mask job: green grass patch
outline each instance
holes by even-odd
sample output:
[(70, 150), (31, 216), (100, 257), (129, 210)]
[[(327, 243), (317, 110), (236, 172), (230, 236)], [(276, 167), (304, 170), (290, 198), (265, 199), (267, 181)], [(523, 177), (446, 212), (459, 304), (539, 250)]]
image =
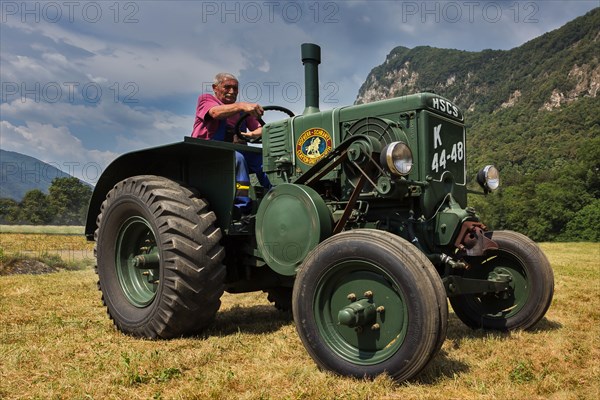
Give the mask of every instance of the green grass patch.
[(84, 226), (67, 226), (45, 225), (0, 225), (0, 233), (14, 233), (37, 234), (52, 234), (75, 235), (84, 235)]

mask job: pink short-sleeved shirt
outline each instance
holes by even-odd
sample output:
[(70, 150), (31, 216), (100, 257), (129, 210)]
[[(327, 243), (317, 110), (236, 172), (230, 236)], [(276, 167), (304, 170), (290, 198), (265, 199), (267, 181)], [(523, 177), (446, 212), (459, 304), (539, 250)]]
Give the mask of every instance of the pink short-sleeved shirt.
[[(223, 105), (223, 103), (211, 94), (201, 94), (198, 99), (196, 110), (195, 120), (193, 130), (191, 136), (197, 138), (205, 139), (207, 140), (212, 139), (219, 127), (220, 120), (211, 117), (208, 113), (210, 109), (216, 106)], [(260, 127), (260, 123), (253, 117), (248, 117), (246, 121), (246, 125), (249, 130), (254, 130)], [(229, 127), (234, 127), (241, 115), (233, 115), (227, 118), (226, 122)]]

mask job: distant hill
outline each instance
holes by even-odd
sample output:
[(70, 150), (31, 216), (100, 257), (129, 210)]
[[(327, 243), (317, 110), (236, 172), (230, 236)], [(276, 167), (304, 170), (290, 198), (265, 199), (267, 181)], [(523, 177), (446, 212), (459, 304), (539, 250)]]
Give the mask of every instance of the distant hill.
[(26, 192), (37, 188), (46, 194), (54, 178), (70, 177), (70, 175), (49, 164), (32, 157), (16, 152), (6, 151), (0, 149), (0, 198), (10, 198), (20, 203)]
[(600, 53), (600, 8), (596, 8), (585, 15), (570, 22), (561, 28), (545, 34), (511, 50), (486, 50), (479, 52), (472, 52), (423, 46), (412, 49), (400, 46), (393, 49), (383, 64), (374, 68), (358, 92), (356, 104), (432, 89), (448, 98), (470, 112), (487, 113), (509, 108), (519, 105), (538, 110), (554, 110), (585, 96), (595, 98), (600, 90), (600, 67), (598, 61)]
[[(499, 167), (504, 188), (500, 196), (490, 197), (480, 203), (480, 208), (494, 227), (520, 230), (539, 240), (583, 238), (577, 232), (600, 230), (600, 83), (600, 8), (597, 8), (559, 28), (532, 40), (519, 47), (507, 51), (493, 50), (473, 52), (425, 47), (408, 48), (400, 46), (391, 51), (383, 64), (373, 68), (358, 93), (356, 103), (364, 103), (428, 90), (432, 90), (451, 100), (464, 110), (468, 132), (468, 170), (471, 177), (484, 163), (494, 163)], [(573, 221), (584, 221), (583, 226), (575, 226)], [(593, 227), (585, 221), (595, 220)]]

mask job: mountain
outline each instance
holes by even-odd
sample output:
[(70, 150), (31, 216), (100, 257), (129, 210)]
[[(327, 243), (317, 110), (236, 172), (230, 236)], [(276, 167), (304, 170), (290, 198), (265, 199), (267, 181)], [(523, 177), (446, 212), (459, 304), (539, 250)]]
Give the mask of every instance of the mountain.
[(599, 240), (600, 233), (593, 234), (591, 239), (580, 232), (600, 232), (600, 61), (600, 7), (556, 29), (511, 50), (488, 50), (473, 52), (427, 47), (396, 47), (388, 55), (383, 64), (373, 68), (358, 93), (356, 103), (364, 103), (427, 90), (431, 90), (451, 100), (465, 111), (468, 136), (468, 172), (471, 177), (483, 164), (494, 163), (500, 170), (504, 189), (497, 195), (473, 201), (493, 227), (519, 230), (538, 240), (581, 239)]
[(70, 175), (49, 164), (43, 162), (35, 158), (16, 152), (7, 151), (0, 149), (0, 198), (10, 198), (20, 203), (26, 192), (37, 188), (46, 194), (54, 178), (70, 177)]
[(374, 68), (359, 91), (356, 104), (432, 89), (472, 112), (491, 112), (518, 104), (530, 106), (537, 110), (553, 110), (582, 97), (596, 97), (600, 88), (600, 68), (598, 61), (600, 46), (600, 7), (556, 30), (545, 34), (513, 50), (487, 50), (476, 52), (434, 48), (423, 46), (412, 49), (397, 47), (391, 51), (383, 64)]

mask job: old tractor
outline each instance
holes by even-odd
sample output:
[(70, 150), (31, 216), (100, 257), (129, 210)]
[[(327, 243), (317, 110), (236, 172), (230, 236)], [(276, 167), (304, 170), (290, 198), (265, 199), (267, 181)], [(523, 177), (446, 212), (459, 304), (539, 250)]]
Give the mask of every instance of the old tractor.
[[(198, 333), (214, 320), (223, 293), (264, 291), (277, 308), (291, 310), (300, 339), (319, 368), (350, 376), (373, 377), (383, 373), (402, 381), (417, 375), (439, 351), (446, 336), (449, 301), (457, 317), (471, 328), (512, 330), (532, 328), (544, 315), (553, 299), (553, 273), (546, 257), (532, 240), (514, 231), (489, 231), (473, 209), (467, 206), (466, 139), (463, 112), (449, 100), (429, 92), (323, 111), (319, 111), (318, 66), (321, 57), (319, 45), (302, 44), (301, 53), (305, 69), (306, 107), (302, 115), (287, 117), (263, 126), (262, 147), (186, 138), (181, 142), (124, 154), (111, 163), (98, 180), (89, 208), (85, 235), (96, 243), (97, 271), (103, 302), (116, 327), (126, 334), (149, 338), (171, 338)], [(249, 188), (255, 209), (241, 221), (234, 213), (235, 181), (235, 151), (263, 153), (263, 167), (274, 187), (267, 191), (257, 185)], [(498, 169), (488, 164), (476, 174), (483, 195), (499, 187)]]

